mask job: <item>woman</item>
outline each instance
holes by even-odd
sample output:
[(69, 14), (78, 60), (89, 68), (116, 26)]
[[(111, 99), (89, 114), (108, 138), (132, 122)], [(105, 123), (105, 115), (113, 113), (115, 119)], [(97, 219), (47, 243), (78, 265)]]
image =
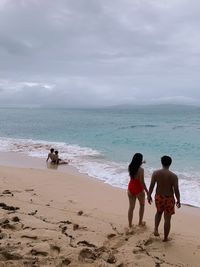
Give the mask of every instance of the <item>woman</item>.
[(139, 211), (139, 226), (142, 226), (146, 224), (143, 221), (144, 210), (145, 202), (145, 195), (144, 190), (148, 195), (148, 191), (144, 181), (144, 170), (141, 166), (143, 162), (143, 155), (139, 153), (136, 153), (133, 157), (128, 169), (130, 177), (130, 181), (128, 185), (129, 208), (128, 213), (128, 219), (130, 229), (132, 226), (133, 212), (135, 207), (136, 199), (140, 200), (139, 201), (140, 206)]

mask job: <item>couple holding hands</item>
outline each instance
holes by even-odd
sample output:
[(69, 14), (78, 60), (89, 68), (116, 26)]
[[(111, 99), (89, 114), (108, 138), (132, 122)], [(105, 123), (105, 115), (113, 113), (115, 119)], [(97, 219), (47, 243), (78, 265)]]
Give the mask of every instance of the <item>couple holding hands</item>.
[(178, 208), (182, 207), (181, 206), (180, 201), (180, 195), (178, 183), (178, 178), (176, 174), (169, 170), (172, 161), (171, 157), (167, 156), (163, 156), (161, 159), (162, 168), (153, 172), (149, 189), (147, 189), (144, 179), (144, 169), (140, 166), (144, 163), (143, 159), (143, 155), (140, 153), (136, 153), (133, 157), (128, 169), (130, 177), (130, 181), (128, 185), (128, 194), (129, 202), (128, 217), (129, 227), (132, 227), (133, 212), (135, 207), (136, 199), (138, 199), (140, 205), (139, 210), (139, 225), (142, 226), (146, 224), (143, 221), (144, 210), (145, 204), (145, 191), (147, 195), (147, 199), (150, 205), (152, 202), (152, 198), (151, 196), (155, 185), (156, 185), (155, 204), (157, 210), (155, 216), (155, 220), (154, 235), (159, 236), (158, 228), (163, 214), (164, 214), (164, 237), (163, 241), (165, 242), (169, 240), (168, 237), (170, 231), (171, 221), (171, 217), (175, 212), (175, 203)]

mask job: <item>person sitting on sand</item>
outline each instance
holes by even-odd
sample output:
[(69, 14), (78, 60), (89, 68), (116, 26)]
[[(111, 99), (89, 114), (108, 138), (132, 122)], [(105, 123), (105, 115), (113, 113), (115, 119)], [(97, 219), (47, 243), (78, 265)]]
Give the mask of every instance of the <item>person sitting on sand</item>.
[(130, 229), (132, 226), (133, 212), (135, 207), (136, 199), (138, 199), (140, 205), (139, 212), (139, 226), (144, 226), (145, 224), (143, 221), (144, 210), (145, 204), (145, 191), (148, 195), (148, 191), (146, 185), (144, 181), (144, 170), (141, 166), (143, 162), (144, 163), (143, 159), (143, 155), (139, 153), (136, 153), (133, 157), (128, 169), (130, 177), (130, 181), (128, 185), (128, 196), (129, 200), (128, 219)]
[(50, 154), (49, 152), (47, 159), (46, 158), (47, 163), (50, 158), (51, 162), (55, 161), (55, 159), (54, 148), (51, 148), (50, 150)]
[(169, 170), (170, 164), (171, 166), (172, 161), (171, 157), (167, 156), (163, 156), (161, 159), (162, 169), (157, 170), (153, 172), (149, 189), (148, 200), (149, 204), (153, 203), (151, 195), (153, 191), (155, 184), (157, 185), (155, 199), (155, 203), (157, 210), (155, 217), (155, 222), (154, 235), (159, 236), (158, 228), (162, 217), (164, 211), (164, 242), (168, 241), (168, 236), (170, 231), (171, 221), (171, 217), (175, 212), (175, 204), (174, 193), (176, 198), (176, 205), (179, 209), (181, 207), (180, 200), (180, 195), (178, 183), (178, 179), (177, 175)]
[(54, 163), (57, 164), (68, 164), (69, 162), (70, 161), (65, 161), (59, 158), (58, 151), (55, 151), (55, 156)]

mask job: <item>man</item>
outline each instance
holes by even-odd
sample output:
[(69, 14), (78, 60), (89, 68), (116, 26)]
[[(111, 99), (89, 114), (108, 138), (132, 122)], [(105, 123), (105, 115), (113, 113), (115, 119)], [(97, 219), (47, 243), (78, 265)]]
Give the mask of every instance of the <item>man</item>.
[(172, 161), (171, 157), (167, 156), (164, 156), (161, 158), (162, 168), (153, 172), (150, 187), (149, 186), (148, 201), (150, 205), (152, 201), (151, 193), (152, 194), (155, 185), (156, 183), (156, 188), (155, 203), (157, 210), (155, 217), (155, 225), (154, 234), (155, 236), (159, 236), (158, 228), (162, 217), (163, 211), (164, 213), (164, 237), (163, 241), (165, 242), (168, 241), (168, 236), (170, 231), (171, 221), (171, 217), (175, 212), (175, 202), (174, 195), (175, 193), (176, 201), (176, 205), (179, 209), (181, 207), (180, 200), (180, 195), (178, 183), (178, 179), (177, 175), (169, 170), (170, 164), (171, 166)]
[(51, 160), (52, 161), (50, 162), (55, 163), (56, 159), (54, 152), (54, 150), (52, 147), (50, 150), (50, 154), (49, 152), (47, 159), (46, 158), (47, 163), (50, 158)]
[(65, 161), (59, 158), (58, 151), (55, 151), (55, 159), (54, 157), (55, 164), (68, 164), (69, 162), (70, 161)]

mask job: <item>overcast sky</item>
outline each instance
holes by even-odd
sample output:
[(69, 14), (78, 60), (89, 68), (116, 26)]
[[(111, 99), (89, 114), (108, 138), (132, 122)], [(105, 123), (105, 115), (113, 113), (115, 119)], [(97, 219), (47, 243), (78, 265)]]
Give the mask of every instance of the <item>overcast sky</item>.
[(95, 106), (131, 103), (143, 104), (148, 103), (177, 103), (200, 104), (200, 98), (200, 1), (193, 0), (43, 0), (0, 0), (0, 105), (59, 105), (68, 107), (75, 106)]

